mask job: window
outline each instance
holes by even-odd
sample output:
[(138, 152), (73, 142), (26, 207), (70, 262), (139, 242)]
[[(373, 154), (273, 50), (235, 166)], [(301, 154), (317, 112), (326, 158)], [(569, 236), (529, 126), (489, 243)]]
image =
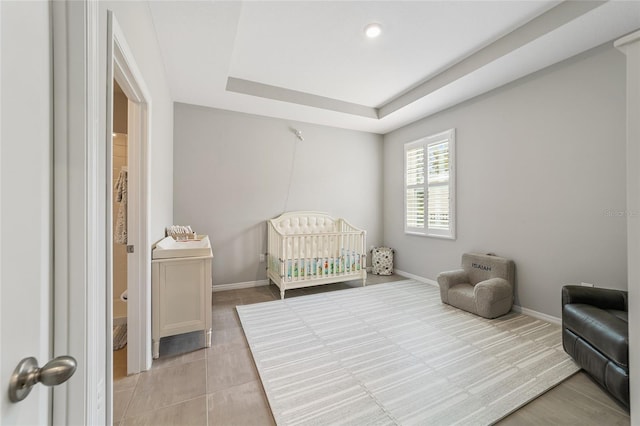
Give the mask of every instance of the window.
[(455, 239), (455, 129), (447, 131), (412, 142), (405, 144), (405, 233), (444, 238)]

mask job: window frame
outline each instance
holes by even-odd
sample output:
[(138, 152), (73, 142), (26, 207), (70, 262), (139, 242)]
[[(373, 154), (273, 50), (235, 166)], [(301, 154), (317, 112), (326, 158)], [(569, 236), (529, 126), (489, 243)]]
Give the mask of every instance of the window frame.
[[(456, 138), (455, 129), (450, 129), (445, 131), (418, 139), (404, 144), (404, 154), (403, 185), (404, 189), (403, 196), (404, 230), (405, 234), (422, 236), (454, 240), (456, 239)], [(429, 228), (428, 212), (428, 195), (430, 186), (435, 187), (443, 184), (429, 184), (427, 171), (428, 163), (427, 155), (429, 146), (444, 142), (448, 141), (449, 167), (449, 176), (448, 180), (449, 198), (449, 211), (448, 229), (437, 229)], [(424, 228), (408, 226), (408, 203), (407, 191), (413, 188), (423, 188), (424, 194)], [(408, 167), (407, 154), (410, 150), (423, 147), (425, 158), (423, 167), (424, 169), (424, 175), (423, 184), (408, 185)]]

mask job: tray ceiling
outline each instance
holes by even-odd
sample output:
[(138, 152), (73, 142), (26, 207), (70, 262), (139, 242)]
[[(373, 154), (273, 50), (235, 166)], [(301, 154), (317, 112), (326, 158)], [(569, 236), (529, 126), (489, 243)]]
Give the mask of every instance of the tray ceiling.
[[(596, 2), (522, 1), (310, 1), (282, 1), (225, 2), (211, 1), (151, 1), (150, 6), (174, 101), (378, 133), (385, 133), (623, 35), (640, 27), (640, 2), (622, 1)], [(371, 22), (381, 23), (382, 34), (373, 40), (365, 36), (364, 27)]]

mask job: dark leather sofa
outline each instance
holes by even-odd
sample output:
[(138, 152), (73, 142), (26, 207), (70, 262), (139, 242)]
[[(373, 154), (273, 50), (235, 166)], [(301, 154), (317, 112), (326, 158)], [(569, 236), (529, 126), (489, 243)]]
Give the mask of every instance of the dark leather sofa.
[(562, 288), (562, 312), (563, 346), (565, 350), (576, 362), (582, 368), (625, 406), (629, 409), (628, 318), (628, 304), (626, 291), (567, 285)]

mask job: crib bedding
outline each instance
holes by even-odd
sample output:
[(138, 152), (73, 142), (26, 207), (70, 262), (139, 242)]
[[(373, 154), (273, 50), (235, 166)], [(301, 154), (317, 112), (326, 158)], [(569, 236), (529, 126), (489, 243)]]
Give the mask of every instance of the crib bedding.
[(338, 257), (331, 257), (327, 255), (319, 257), (298, 258), (294, 259), (287, 259), (285, 269), (285, 275), (290, 282), (294, 278), (326, 277), (330, 275), (361, 271), (361, 254), (353, 252), (350, 254), (343, 254)]
[(335, 219), (325, 213), (311, 212), (290, 212), (268, 221), (268, 278), (280, 288), (282, 299), (287, 289), (298, 288), (357, 279), (361, 279), (366, 286), (366, 233), (350, 224), (343, 219)]

